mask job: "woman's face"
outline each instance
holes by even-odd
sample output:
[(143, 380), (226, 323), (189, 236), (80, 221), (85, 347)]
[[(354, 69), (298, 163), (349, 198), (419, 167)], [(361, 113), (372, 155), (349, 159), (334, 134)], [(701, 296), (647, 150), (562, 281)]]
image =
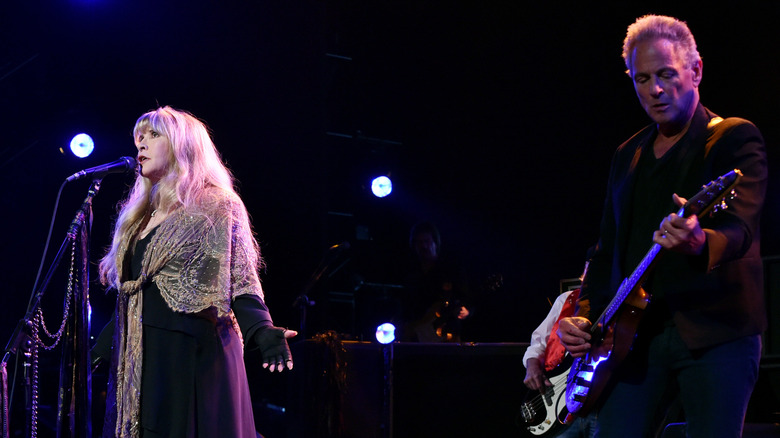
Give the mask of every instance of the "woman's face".
[(151, 128), (151, 126), (148, 126), (136, 135), (136, 147), (138, 151), (137, 161), (140, 166), (140, 175), (149, 179), (152, 183), (156, 183), (168, 172), (170, 152), (170, 143), (168, 138)]

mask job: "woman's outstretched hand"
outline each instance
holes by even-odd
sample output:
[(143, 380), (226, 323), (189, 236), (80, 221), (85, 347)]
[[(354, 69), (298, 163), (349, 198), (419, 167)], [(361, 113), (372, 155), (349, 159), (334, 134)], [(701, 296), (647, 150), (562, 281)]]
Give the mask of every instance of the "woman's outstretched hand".
[(277, 371), (281, 372), (286, 368), (291, 370), (293, 367), (293, 362), (291, 352), (287, 340), (297, 335), (297, 331), (272, 326), (263, 329), (255, 335), (256, 342), (261, 352), (263, 363), (263, 368), (267, 368), (272, 372)]

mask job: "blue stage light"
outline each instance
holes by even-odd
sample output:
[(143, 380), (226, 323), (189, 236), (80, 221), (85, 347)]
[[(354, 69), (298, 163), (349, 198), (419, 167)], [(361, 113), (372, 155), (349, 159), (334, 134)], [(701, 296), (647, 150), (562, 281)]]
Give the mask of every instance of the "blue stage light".
[(382, 344), (387, 344), (393, 342), (395, 339), (395, 326), (390, 323), (383, 323), (377, 327), (376, 334), (376, 340)]
[(70, 143), (70, 148), (73, 154), (80, 158), (84, 158), (88, 156), (93, 152), (94, 148), (94, 144), (93, 140), (89, 135), (84, 133), (81, 133), (75, 136), (74, 136)]
[(389, 177), (385, 176), (380, 176), (373, 179), (371, 186), (372, 192), (376, 197), (382, 198), (388, 196), (392, 191), (392, 182)]

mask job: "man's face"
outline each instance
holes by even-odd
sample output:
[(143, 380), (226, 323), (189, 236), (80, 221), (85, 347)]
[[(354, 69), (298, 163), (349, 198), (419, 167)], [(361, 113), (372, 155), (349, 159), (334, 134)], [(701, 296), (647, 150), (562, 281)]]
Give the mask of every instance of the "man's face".
[(421, 260), (432, 260), (436, 258), (437, 254), (437, 250), (435, 241), (430, 233), (418, 233), (413, 238), (412, 243), (414, 251)]
[(692, 116), (698, 101), (698, 86), (701, 80), (701, 63), (697, 62), (692, 66), (687, 64), (682, 55), (672, 42), (665, 39), (655, 39), (638, 43), (632, 53), (632, 69), (631, 74), (636, 92), (642, 106), (652, 120), (658, 124), (662, 132), (669, 131), (673, 133), (685, 126)]

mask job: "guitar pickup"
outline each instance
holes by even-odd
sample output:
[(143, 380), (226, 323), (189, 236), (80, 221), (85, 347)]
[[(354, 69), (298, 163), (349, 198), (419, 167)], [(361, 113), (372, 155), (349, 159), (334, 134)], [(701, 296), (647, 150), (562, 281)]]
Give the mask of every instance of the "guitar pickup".
[(589, 388), (591, 384), (591, 382), (590, 381), (583, 378), (576, 378), (575, 380), (575, 384), (578, 386), (583, 386), (581, 387)]

